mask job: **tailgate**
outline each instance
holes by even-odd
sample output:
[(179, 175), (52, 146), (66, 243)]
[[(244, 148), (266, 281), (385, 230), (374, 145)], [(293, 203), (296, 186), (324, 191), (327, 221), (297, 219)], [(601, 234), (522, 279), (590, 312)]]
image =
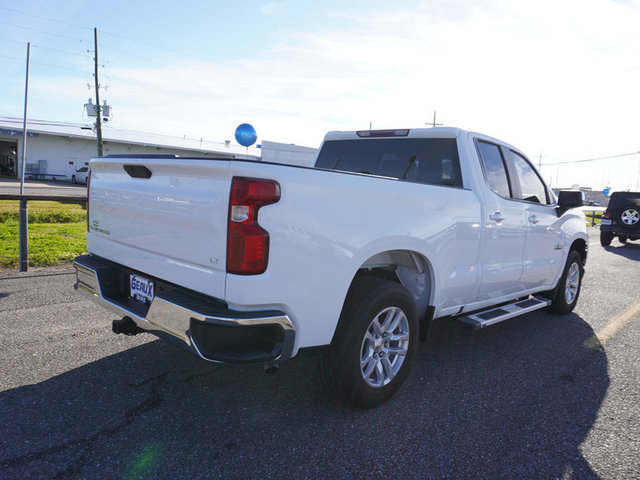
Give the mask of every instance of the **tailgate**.
[(222, 299), (225, 292), (226, 229), (230, 183), (230, 162), (225, 160), (133, 157), (129, 158), (98, 158), (91, 161), (91, 171), (89, 213), (89, 232), (87, 236), (87, 247), (89, 252), (143, 273)]

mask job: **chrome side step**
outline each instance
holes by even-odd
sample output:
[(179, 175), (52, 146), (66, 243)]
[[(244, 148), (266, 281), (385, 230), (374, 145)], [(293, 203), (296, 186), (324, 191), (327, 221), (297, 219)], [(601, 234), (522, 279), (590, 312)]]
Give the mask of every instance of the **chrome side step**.
[(551, 304), (551, 300), (546, 298), (533, 296), (529, 298), (508, 304), (481, 311), (465, 316), (459, 317), (459, 320), (477, 330), (502, 321), (521, 315), (546, 307)]

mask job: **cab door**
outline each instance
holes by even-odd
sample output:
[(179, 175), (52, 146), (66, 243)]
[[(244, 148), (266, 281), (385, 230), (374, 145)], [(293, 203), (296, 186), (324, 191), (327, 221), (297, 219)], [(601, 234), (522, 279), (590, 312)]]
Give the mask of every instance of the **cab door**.
[(509, 177), (504, 149), (494, 143), (479, 139), (475, 140), (488, 190), (485, 196), (484, 226), (481, 265), (481, 283), (477, 300), (481, 301), (505, 296), (522, 290), (523, 257), (527, 234), (526, 205), (513, 199), (515, 190)]
[(514, 150), (508, 148), (504, 153), (509, 156), (509, 162), (516, 185), (515, 189), (517, 200), (525, 206), (525, 214), (527, 229), (527, 236), (524, 248), (523, 259), (523, 272), (521, 280), (522, 286), (526, 289), (553, 284), (562, 267), (564, 244), (564, 238), (561, 231), (561, 221), (558, 216), (553, 196), (529, 161), (522, 155)]

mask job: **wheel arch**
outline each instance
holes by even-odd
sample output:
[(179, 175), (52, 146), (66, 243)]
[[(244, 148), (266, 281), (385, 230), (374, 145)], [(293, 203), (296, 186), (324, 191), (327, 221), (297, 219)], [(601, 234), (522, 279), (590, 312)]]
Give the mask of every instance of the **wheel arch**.
[(349, 292), (358, 279), (364, 276), (371, 276), (383, 278), (398, 283), (404, 287), (415, 301), (420, 325), (420, 338), (425, 338), (431, 324), (434, 308), (430, 305), (434, 302), (435, 282), (434, 268), (432, 262), (423, 254), (414, 250), (404, 249), (382, 251), (371, 256), (360, 265), (350, 283)]
[(573, 241), (569, 250), (569, 251), (574, 250), (578, 252), (582, 260), (583, 267), (586, 263), (588, 250), (587, 242), (582, 238), (578, 238)]

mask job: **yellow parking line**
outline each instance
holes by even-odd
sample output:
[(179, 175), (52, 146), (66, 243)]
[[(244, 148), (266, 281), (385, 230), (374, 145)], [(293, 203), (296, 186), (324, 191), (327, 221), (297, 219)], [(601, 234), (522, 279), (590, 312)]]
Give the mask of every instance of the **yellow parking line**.
[(637, 300), (622, 312), (611, 318), (603, 328), (585, 341), (583, 345), (587, 348), (596, 349), (600, 348), (613, 336), (621, 329), (633, 320), (636, 316), (640, 314), (640, 300)]

